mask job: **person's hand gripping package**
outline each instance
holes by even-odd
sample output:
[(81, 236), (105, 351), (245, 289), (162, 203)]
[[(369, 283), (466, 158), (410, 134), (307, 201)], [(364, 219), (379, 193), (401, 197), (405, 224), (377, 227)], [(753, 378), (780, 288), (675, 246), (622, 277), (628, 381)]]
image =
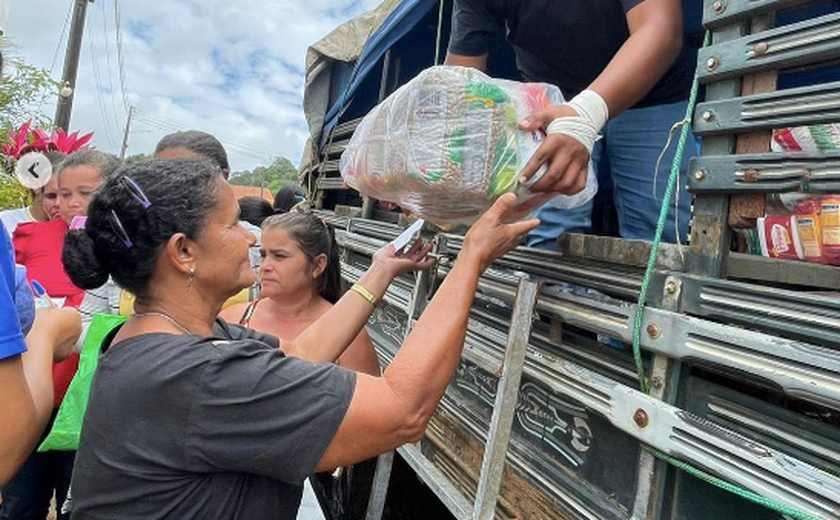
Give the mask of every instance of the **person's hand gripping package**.
[(589, 162), (593, 148), (601, 130), (609, 119), (609, 109), (603, 98), (593, 90), (584, 90), (569, 102), (551, 107), (537, 112), (520, 122), (519, 127), (525, 131), (545, 131), (546, 138), (530, 159), (519, 178), (521, 183), (527, 183), (542, 166), (547, 163), (547, 168), (544, 174), (531, 186), (531, 190), (537, 192), (552, 192), (571, 195), (582, 191), (586, 185)]

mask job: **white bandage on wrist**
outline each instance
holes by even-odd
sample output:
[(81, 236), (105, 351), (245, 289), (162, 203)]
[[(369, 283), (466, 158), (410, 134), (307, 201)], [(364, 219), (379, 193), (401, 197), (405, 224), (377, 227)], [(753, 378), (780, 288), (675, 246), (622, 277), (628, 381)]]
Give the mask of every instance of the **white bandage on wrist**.
[(549, 124), (546, 130), (546, 134), (562, 134), (570, 137), (581, 143), (591, 155), (595, 142), (599, 137), (599, 133), (609, 118), (609, 109), (606, 103), (598, 93), (592, 90), (585, 90), (566, 103), (578, 113), (579, 117), (561, 117), (554, 120)]

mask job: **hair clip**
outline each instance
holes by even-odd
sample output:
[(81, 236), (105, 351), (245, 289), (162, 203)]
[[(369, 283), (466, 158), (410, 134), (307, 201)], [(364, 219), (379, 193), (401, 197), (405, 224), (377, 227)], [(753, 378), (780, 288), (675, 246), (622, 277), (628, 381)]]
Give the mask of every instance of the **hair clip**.
[(85, 216), (75, 216), (71, 221), (69, 228), (71, 230), (84, 230), (86, 225), (87, 217)]
[(152, 204), (138, 184), (129, 177), (124, 175), (119, 181), (124, 184), (132, 196), (136, 200), (142, 205), (143, 205), (144, 209), (148, 209)]
[(112, 218), (111, 222), (111, 226), (113, 230), (122, 240), (126, 248), (131, 248), (133, 244), (115, 211), (112, 208), (111, 213)]

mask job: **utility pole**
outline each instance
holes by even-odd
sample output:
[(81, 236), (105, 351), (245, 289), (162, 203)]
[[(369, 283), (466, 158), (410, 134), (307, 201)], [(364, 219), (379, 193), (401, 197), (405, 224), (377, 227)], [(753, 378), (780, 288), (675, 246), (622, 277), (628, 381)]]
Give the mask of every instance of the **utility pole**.
[(130, 131), (130, 127), (134, 110), (134, 106), (130, 106), (129, 109), (122, 142), (119, 159), (122, 160), (125, 158), (126, 149), (127, 149), (129, 135)]
[(75, 0), (72, 21), (65, 58), (62, 79), (62, 86), (59, 93), (59, 98), (54, 122), (57, 127), (68, 131), (71, 113), (82, 42), (88, 0)]

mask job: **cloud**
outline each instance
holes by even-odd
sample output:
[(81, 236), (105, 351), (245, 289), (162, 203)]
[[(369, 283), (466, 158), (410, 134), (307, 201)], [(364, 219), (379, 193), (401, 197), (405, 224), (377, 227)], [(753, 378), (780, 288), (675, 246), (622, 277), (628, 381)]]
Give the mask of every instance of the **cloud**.
[[(215, 0), (168, 0), (164, 2), (119, 2), (127, 102), (138, 109), (129, 138), (128, 154), (150, 153), (161, 136), (176, 129), (200, 129), (214, 134), (226, 144), (234, 171), (268, 163), (273, 156), (285, 156), (298, 163), (307, 134), (302, 108), (305, 49), (347, 19), (378, 5), (378, 0), (289, 0), (255, 3)], [(99, 0), (89, 5), (71, 125), (71, 130), (94, 131), (96, 148), (118, 153), (126, 117), (121, 95), (114, 13), (115, 0)], [(10, 0), (6, 35), (16, 44), (15, 53), (33, 65), (52, 70), (56, 80), (61, 77), (66, 36), (61, 37), (73, 1), (37, 0)], [(55, 106), (44, 106), (39, 109), (52, 116)]]

